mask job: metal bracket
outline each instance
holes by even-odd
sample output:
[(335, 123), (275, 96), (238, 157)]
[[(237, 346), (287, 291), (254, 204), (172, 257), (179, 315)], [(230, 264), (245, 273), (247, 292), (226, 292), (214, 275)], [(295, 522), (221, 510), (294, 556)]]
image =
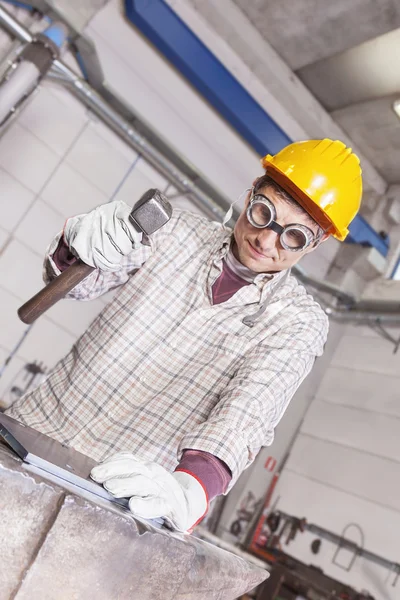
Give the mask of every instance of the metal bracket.
[(386, 330), (378, 319), (374, 322), (368, 324), (371, 329), (377, 333), (383, 338), (390, 342), (394, 345), (393, 354), (396, 354), (399, 348), (400, 344), (400, 335), (398, 339), (395, 338)]
[(392, 564), (392, 565), (388, 572), (385, 582), (386, 583), (388, 582), (392, 573), (394, 574), (394, 578), (392, 583), (392, 587), (396, 587), (400, 574), (400, 566), (397, 564)]
[[(332, 564), (333, 564), (347, 571), (350, 571), (357, 557), (361, 555), (364, 547), (364, 534), (361, 528), (358, 524), (354, 523), (349, 523), (343, 530), (339, 541), (336, 550), (332, 559)], [(345, 548), (354, 552), (349, 563), (347, 567), (341, 564), (336, 560), (339, 553), (342, 548)], [(359, 546), (346, 540), (345, 535), (347, 531), (351, 526), (357, 529), (360, 535), (360, 539), (361, 541)]]

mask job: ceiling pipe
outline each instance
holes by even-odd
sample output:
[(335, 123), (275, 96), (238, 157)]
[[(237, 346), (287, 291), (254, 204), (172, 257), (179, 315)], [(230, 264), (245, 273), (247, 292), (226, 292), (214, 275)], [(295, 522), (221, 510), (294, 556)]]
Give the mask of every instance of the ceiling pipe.
[(172, 162), (167, 159), (153, 146), (127, 121), (122, 117), (86, 82), (78, 76), (66, 65), (57, 59), (48, 75), (51, 79), (54, 73), (56, 80), (64, 85), (72, 92), (75, 97), (81, 101), (119, 136), (133, 148), (150, 164), (165, 177), (183, 194), (189, 194), (196, 204), (212, 219), (222, 221), (226, 211), (197, 187), (195, 183), (179, 170)]
[(0, 6), (0, 23), (12, 36), (16, 38), (20, 41), (26, 43), (32, 43), (33, 37), (27, 29), (21, 24), (6, 10)]
[[(302, 530), (307, 531), (332, 543), (337, 545), (338, 549), (345, 548), (353, 552), (355, 557), (361, 557), (378, 565), (387, 569), (388, 571), (396, 574), (395, 582), (400, 574), (400, 564), (376, 554), (364, 548), (362, 544), (358, 545), (353, 541), (335, 533), (320, 526), (306, 522), (302, 524)], [(287, 522), (292, 523), (299, 520), (297, 518), (294, 522), (294, 517), (282, 511), (277, 511), (283, 518)], [(362, 530), (361, 535), (363, 536)]]
[[(166, 158), (155, 148), (126, 120), (115, 110), (86, 82), (78, 76), (68, 66), (56, 58), (48, 75), (64, 85), (81, 101), (90, 109), (120, 137), (132, 147), (159, 172), (163, 175), (184, 194), (189, 194), (196, 204), (204, 210), (210, 218), (222, 221), (226, 211), (205, 193), (170, 161)], [(2, 7), (0, 7), (0, 24), (13, 36), (26, 43), (32, 43), (33, 37), (29, 31)]]
[[(195, 203), (211, 218), (222, 221), (225, 215), (225, 209), (218, 204), (203, 191), (170, 161), (166, 158), (155, 148), (126, 120), (115, 110), (86, 82), (60, 60), (56, 58), (48, 75), (63, 85), (90, 109), (120, 137), (139, 153), (158, 171), (163, 175), (184, 194), (189, 194)], [(327, 314), (334, 320), (345, 323), (400, 325), (400, 311), (395, 312), (367, 310), (358, 310), (359, 306), (354, 297), (332, 284), (317, 279), (305, 274), (301, 268), (297, 266), (292, 269), (298, 278), (305, 284), (323, 293), (327, 293), (336, 298), (344, 306), (336, 308), (329, 305), (321, 296), (317, 297)], [(0, 25), (14, 37), (25, 43), (32, 43), (33, 37), (29, 31), (0, 5)], [(239, 213), (235, 212), (235, 218)]]
[(330, 304), (319, 294), (314, 294), (315, 298), (325, 311), (329, 318), (339, 323), (374, 326), (374, 325), (387, 326), (400, 326), (400, 310), (382, 310), (378, 312), (376, 310), (363, 308), (363, 302), (355, 302), (354, 306), (335, 307)]
[(372, 325), (377, 323), (383, 326), (400, 326), (400, 312), (396, 313), (379, 313), (372, 311), (365, 311), (357, 310), (357, 305), (355, 305), (354, 309), (342, 309), (330, 307), (323, 308), (327, 315), (335, 321), (341, 323), (345, 324)]
[(68, 32), (67, 27), (61, 23), (54, 23), (43, 32), (35, 36), (30, 43), (24, 44), (3, 76), (0, 82), (0, 128), (8, 124), (9, 120), (15, 117), (30, 98), (35, 89), (51, 67), (54, 60), (59, 57), (64, 45)]
[(295, 275), (305, 286), (309, 286), (323, 293), (327, 293), (336, 298), (338, 301), (347, 306), (353, 306), (357, 303), (355, 297), (344, 291), (339, 287), (331, 283), (319, 280), (307, 274), (300, 265), (296, 265), (291, 269)]

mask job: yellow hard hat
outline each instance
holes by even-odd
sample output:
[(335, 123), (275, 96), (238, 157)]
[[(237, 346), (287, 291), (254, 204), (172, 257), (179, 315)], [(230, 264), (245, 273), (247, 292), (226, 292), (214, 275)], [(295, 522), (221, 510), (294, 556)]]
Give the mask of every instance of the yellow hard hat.
[(333, 141), (329, 139), (311, 140), (293, 143), (284, 148), (274, 156), (267, 155), (261, 161), (268, 175), (288, 192), (310, 215), (324, 230), (340, 240), (344, 240), (348, 233), (348, 227), (360, 208), (362, 193), (362, 183), (360, 162), (358, 157), (340, 141)]

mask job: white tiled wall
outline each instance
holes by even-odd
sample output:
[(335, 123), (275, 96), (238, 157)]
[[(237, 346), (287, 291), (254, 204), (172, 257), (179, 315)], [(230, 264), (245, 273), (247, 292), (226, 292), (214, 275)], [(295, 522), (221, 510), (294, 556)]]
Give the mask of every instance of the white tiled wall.
[(42, 141), (24, 127), (18, 122), (14, 122), (10, 128), (6, 131), (0, 139), (0, 166), (27, 188), (37, 195), (54, 172), (60, 160), (59, 156), (53, 151)]
[[(16, 315), (17, 307), (42, 287), (41, 268), (43, 255), (50, 240), (62, 227), (67, 217), (87, 211), (100, 204), (115, 198), (131, 204), (149, 187), (167, 188), (168, 182), (74, 98), (57, 84), (46, 81), (0, 138), (0, 205), (2, 216), (0, 227), (0, 296), (2, 305), (0, 344), (1, 356), (8, 355), (17, 343), (25, 328)], [(229, 197), (235, 200), (260, 171), (259, 158), (197, 94), (183, 78), (122, 18), (120, 2), (111, 0), (89, 25), (88, 32), (96, 44), (108, 82), (146, 120)], [(0, 396), (12, 374), (20, 369), (21, 361), (43, 360), (48, 368), (67, 351), (76, 338), (104, 305), (104, 298), (92, 303), (61, 302), (35, 324), (0, 380)], [(19, 20), (38, 30), (42, 25), (31, 19), (23, 9), (11, 9)], [(328, 263), (323, 253), (309, 265), (314, 273), (324, 272)], [(11, 39), (0, 30), (0, 56), (10, 50)], [(175, 205), (188, 209), (199, 211), (185, 196), (174, 198)], [(65, 60), (74, 67), (74, 60), (68, 55)]]
[(10, 175), (4, 169), (0, 168), (1, 193), (0, 196), (0, 207), (2, 216), (1, 221), (1, 225), (3, 230), (11, 231), (15, 228), (33, 201), (35, 196), (34, 193), (21, 184), (20, 182)]
[[(46, 247), (56, 233), (62, 229), (65, 219), (69, 216), (87, 211), (115, 197), (131, 204), (148, 188), (154, 186), (166, 189), (167, 182), (98, 121), (90, 116), (84, 108), (51, 84), (45, 83), (34, 99), (0, 139), (0, 175), (2, 220), (0, 231), (0, 275), (1, 329), (0, 342), (1, 356), (6, 357), (16, 345), (27, 327), (17, 318), (17, 308), (42, 287), (42, 261)], [(35, 360), (43, 362), (49, 368), (68, 351), (72, 344), (105, 304), (102, 299), (89, 303), (78, 303), (70, 300), (59, 303), (35, 324), (0, 379), (0, 394), (6, 395), (13, 378), (19, 374), (24, 363)]]
[[(325, 375), (319, 390), (319, 398), (328, 402), (366, 410), (386, 415), (390, 415), (400, 418), (399, 388), (399, 373), (391, 375), (362, 370), (355, 370), (344, 367), (330, 366)], [(375, 343), (375, 336), (372, 341), (366, 339), (364, 343)], [(388, 343), (386, 343), (384, 357), (388, 351)]]
[(0, 248), (2, 248), (5, 244), (8, 239), (9, 236), (7, 231), (1, 227), (0, 228)]
[[(399, 475), (399, 467), (396, 461), (387, 458), (380, 448), (375, 449), (355, 448), (342, 442), (332, 441), (334, 436), (327, 436), (323, 439), (307, 433), (304, 427), (301, 433), (296, 440), (294, 448), (287, 465), (287, 469), (306, 478), (312, 479), (337, 489), (343, 490), (361, 498), (366, 498), (380, 506), (393, 508), (396, 512), (400, 512), (400, 498), (398, 494), (393, 494), (393, 482)], [(363, 440), (369, 440), (366, 435)], [(377, 438), (379, 434), (377, 430), (376, 434)], [(330, 417), (327, 413), (326, 418)]]
[(331, 237), (326, 240), (318, 249), (316, 252), (313, 252), (303, 257), (301, 261), (301, 267), (305, 269), (305, 271), (320, 279), (324, 279), (328, 272), (333, 260), (335, 257), (340, 245), (339, 241)]
[(79, 138), (71, 149), (66, 159), (67, 164), (83, 176), (90, 182), (110, 197), (126, 174), (131, 164), (137, 155), (132, 151), (132, 161), (130, 162), (127, 157), (117, 151), (110, 151), (110, 146), (96, 130), (96, 122), (86, 127)]
[(43, 242), (46, 240), (51, 240), (55, 231), (62, 229), (61, 225), (60, 213), (51, 208), (39, 197), (29, 208), (14, 232), (14, 238), (38, 254), (43, 254)]
[[(17, 308), (41, 287), (42, 260), (46, 247), (70, 215), (86, 212), (96, 206), (115, 198), (131, 204), (149, 187), (167, 188), (168, 182), (67, 92), (53, 83), (45, 82), (0, 138), (0, 205), (2, 216), (0, 227), (0, 367), (0, 397), (10, 398), (9, 391), (14, 379), (20, 376), (25, 363), (37, 360), (50, 367), (67, 352), (71, 345), (110, 298), (111, 294), (90, 303), (78, 303), (71, 300), (60, 302), (34, 324), (11, 362), (3, 370), (4, 361), (19, 342), (27, 327), (17, 318)], [(125, 25), (115, 3), (111, 10), (107, 9), (96, 19), (97, 27), (104, 31), (112, 19), (124, 33), (123, 39), (113, 35), (113, 49), (101, 37), (104, 66), (121, 87), (128, 81), (127, 98), (137, 110), (151, 107), (158, 120), (168, 122), (173, 144), (179, 147), (183, 130), (179, 120), (186, 98), (180, 89), (180, 107), (168, 98), (169, 107), (167, 112), (165, 94), (149, 86), (149, 80), (163, 81), (164, 89), (174, 88), (170, 67), (130, 28)], [(128, 57), (122, 57), (130, 43), (133, 53), (138, 45), (143, 54), (142, 71), (147, 72), (146, 58), (158, 72), (158, 79), (154, 71), (137, 90)], [(198, 141), (195, 128), (187, 134), (187, 144), (212, 163), (212, 140), (205, 147), (203, 138)], [(11, 39), (0, 31), (0, 49), (2, 56), (10, 48)], [(243, 147), (246, 157), (252, 154), (229, 130), (229, 146)], [(188, 209), (198, 210), (186, 197), (176, 197), (173, 203)], [(220, 119), (207, 108), (204, 112), (204, 127), (208, 116), (214, 125)], [(31, 21), (23, 11), (15, 9), (14, 14), (30, 25)], [(219, 126), (225, 134), (228, 130), (223, 124)], [(185, 93), (195, 97), (189, 87)], [(196, 97), (198, 107), (203, 102)]]
[(65, 218), (73, 214), (85, 213), (92, 209), (93, 207), (108, 201), (107, 194), (102, 191), (64, 161), (58, 168), (51, 179), (42, 191), (41, 196), (42, 200), (51, 208), (56, 209)]
[[(286, 465), (277, 490), (280, 496), (279, 507), (290, 514), (302, 517), (339, 535), (350, 522), (360, 526), (365, 536), (364, 547), (391, 561), (398, 562), (398, 537), (400, 533), (400, 407), (399, 398), (400, 376), (400, 353), (393, 354), (393, 345), (368, 328), (348, 326), (338, 345), (329, 367), (326, 371), (315, 398), (308, 411)], [(336, 547), (323, 540), (323, 551), (316, 556), (311, 553), (310, 542), (316, 537), (306, 534), (299, 536), (286, 550), (303, 561), (318, 565), (328, 574), (361, 589), (366, 588), (377, 598), (400, 599), (400, 586), (393, 587), (394, 575), (382, 568), (359, 558), (349, 573), (332, 563)], [(355, 528), (350, 528), (346, 537), (360, 544)], [(339, 561), (346, 563), (352, 558), (343, 554)], [(398, 337), (400, 332), (391, 330), (391, 335)]]
[(18, 298), (24, 299), (26, 294), (33, 295), (41, 286), (41, 273), (42, 261), (40, 256), (32, 251), (26, 246), (17, 240), (12, 238), (2, 253), (0, 259), (0, 281), (2, 286), (9, 292)]
[[(81, 133), (81, 131), (87, 121), (87, 115), (83, 106), (79, 104), (72, 105), (67, 101), (64, 100), (65, 96), (55, 95), (50, 88), (43, 87), (40, 92), (33, 99), (22, 112), (19, 118), (19, 123), (37, 138), (47, 145), (56, 155), (63, 157), (74, 141)], [(62, 119), (58, 118), (62, 110)]]
[[(260, 172), (258, 157), (217, 114), (165, 60), (161, 55), (148, 45), (142, 36), (133, 35), (133, 28), (125, 19), (121, 18), (122, 4), (112, 0), (91, 22), (88, 31), (95, 43), (110, 84), (118, 93), (134, 106), (139, 113), (212, 181), (234, 199), (248, 186), (249, 178)], [(112, 25), (113, 36), (109, 34)]]

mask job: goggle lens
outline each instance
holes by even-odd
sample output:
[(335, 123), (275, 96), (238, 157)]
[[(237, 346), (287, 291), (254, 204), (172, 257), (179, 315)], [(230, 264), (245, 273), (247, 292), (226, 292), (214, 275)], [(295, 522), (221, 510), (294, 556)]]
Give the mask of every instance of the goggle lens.
[(300, 251), (306, 249), (314, 239), (314, 235), (312, 231), (304, 225), (297, 224), (289, 225), (286, 227), (282, 227), (275, 222), (276, 216), (275, 207), (269, 199), (263, 196), (254, 195), (247, 209), (247, 216), (249, 221), (254, 227), (261, 228), (271, 228), (279, 235), (282, 246), (287, 250), (296, 251)]
[(270, 207), (266, 204), (262, 202), (256, 202), (252, 204), (250, 209), (251, 215), (252, 220), (257, 227), (265, 227), (269, 225), (273, 219), (274, 215)]
[(307, 247), (309, 243), (309, 240), (306, 235), (304, 231), (299, 228), (295, 227), (288, 227), (284, 229), (281, 235), (281, 241), (282, 245), (288, 249), (296, 251), (301, 250)]

